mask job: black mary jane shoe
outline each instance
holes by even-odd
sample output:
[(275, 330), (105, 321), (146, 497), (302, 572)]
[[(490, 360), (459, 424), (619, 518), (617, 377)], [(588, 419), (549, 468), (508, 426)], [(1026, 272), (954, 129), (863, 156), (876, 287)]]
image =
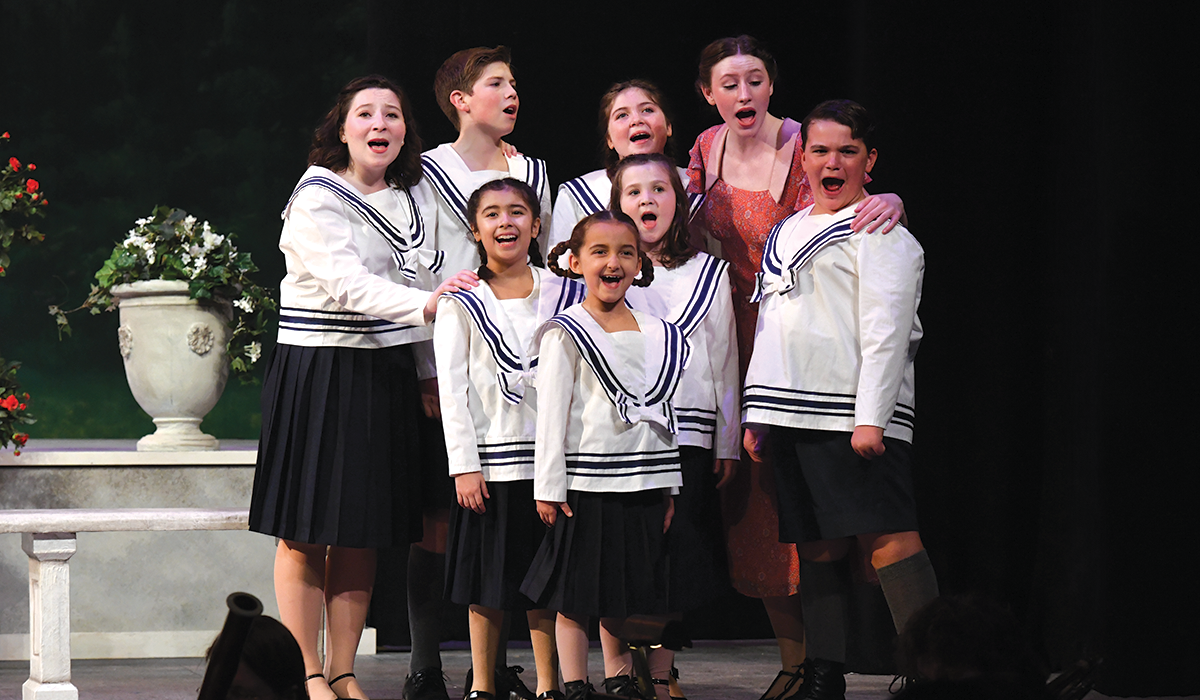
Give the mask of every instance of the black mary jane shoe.
[(472, 690), (465, 696), (464, 700), (496, 700), (496, 695), (487, 691), (477, 690)]
[(536, 700), (566, 700), (566, 696), (563, 692), (556, 689), (552, 689), (544, 692), (539, 695), (537, 695)]
[[(805, 675), (805, 665), (797, 665), (790, 671), (783, 668), (773, 680), (759, 700), (787, 700), (800, 697), (803, 689), (802, 681)], [(782, 682), (780, 690), (774, 694), (770, 694), (772, 689), (777, 687)]]
[[(333, 690), (333, 685), (344, 679), (351, 678), (357, 678), (353, 672), (349, 672), (337, 676), (329, 682), (330, 689)], [(337, 695), (339, 700), (359, 700), (354, 698), (349, 698), (338, 695), (336, 691), (333, 692)]]

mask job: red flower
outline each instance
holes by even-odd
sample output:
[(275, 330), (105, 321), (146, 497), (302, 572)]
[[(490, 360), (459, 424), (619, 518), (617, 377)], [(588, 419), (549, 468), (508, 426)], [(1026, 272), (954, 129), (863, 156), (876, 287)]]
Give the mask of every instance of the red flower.
[(34, 193), (33, 195), (32, 193), (31, 199), (36, 202), (39, 198), (40, 195), (38, 193)]
[(27, 406), (27, 404), (22, 403), (18, 405), (18, 409), (22, 411), (26, 410)]
[(14, 172), (20, 169), (20, 164), (19, 160), (14, 157), (10, 157), (9, 161), (9, 165)]
[(17, 433), (13, 435), (12, 440), (21, 446), (24, 446), (27, 442), (28, 438), (28, 434), (21, 433)]
[(24, 194), (19, 192), (14, 195), (15, 200), (16, 199), (22, 199), (24, 195)]
[(36, 165), (32, 163), (27, 164), (27, 169), (31, 171), (35, 171), (36, 169)]
[(8, 411), (12, 411), (16, 409), (19, 403), (18, 398), (14, 395), (10, 395), (2, 401), (0, 401), (0, 407)]
[(8, 139), (11, 137), (10, 136), (9, 132), (4, 132), (0, 137), (0, 138), (4, 139)]
[(39, 188), (39, 182), (33, 179), (28, 179), (26, 183), (26, 190), (28, 193), (32, 193), (36, 192)]
[(44, 199), (41, 201), (41, 205), (45, 205), (48, 203), (48, 199)]

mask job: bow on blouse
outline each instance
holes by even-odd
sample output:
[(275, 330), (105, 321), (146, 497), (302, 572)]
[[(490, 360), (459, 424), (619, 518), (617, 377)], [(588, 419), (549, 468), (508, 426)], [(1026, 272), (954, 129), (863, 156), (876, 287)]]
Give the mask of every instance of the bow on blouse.
[(502, 370), (497, 373), (497, 379), (503, 396), (511, 405), (519, 405), (525, 394), (526, 387), (535, 385), (537, 374), (535, 363), (529, 370)]
[(750, 299), (750, 303), (756, 303), (769, 294), (785, 294), (791, 291), (797, 285), (799, 269), (785, 269), (779, 274), (766, 274), (760, 271), (755, 275), (755, 290)]

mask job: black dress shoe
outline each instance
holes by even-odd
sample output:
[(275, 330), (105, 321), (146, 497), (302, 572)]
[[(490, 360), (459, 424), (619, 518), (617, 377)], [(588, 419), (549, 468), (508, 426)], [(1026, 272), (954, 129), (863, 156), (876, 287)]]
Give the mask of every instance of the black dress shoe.
[(411, 673), (406, 679), (402, 695), (403, 700), (449, 700), (448, 692), (445, 683), (445, 676), (440, 668), (430, 667)]
[(607, 694), (620, 697), (635, 698), (639, 700), (644, 700), (633, 677), (625, 675), (623, 676), (609, 677), (604, 680), (604, 689)]
[(804, 687), (802, 693), (796, 696), (805, 700), (845, 700), (846, 686), (844, 675), (844, 663), (831, 661), (823, 659), (808, 659), (805, 663)]
[(585, 680), (569, 681), (565, 683), (565, 700), (588, 700), (590, 696), (594, 691), (594, 687), (590, 683)]

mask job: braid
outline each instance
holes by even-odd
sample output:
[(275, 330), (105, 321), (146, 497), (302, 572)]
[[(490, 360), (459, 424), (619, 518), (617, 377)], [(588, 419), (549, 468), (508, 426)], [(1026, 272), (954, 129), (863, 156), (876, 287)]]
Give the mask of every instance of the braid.
[(654, 277), (653, 268), (653, 263), (646, 253), (638, 251), (641, 262), (640, 276), (634, 279), (631, 285), (639, 287), (648, 287), (652, 282)]
[(529, 262), (532, 267), (545, 267), (538, 243), (536, 238), (531, 238), (528, 252)]
[(487, 267), (487, 263), (488, 259), (485, 247), (480, 240), (476, 240), (475, 243), (480, 259), (481, 263), (477, 273), (481, 280), (491, 280), (494, 276), (493, 271)]
[(546, 267), (559, 276), (578, 280), (581, 276), (569, 270), (565, 270), (559, 266), (559, 258), (570, 249), (570, 241), (562, 241), (553, 247), (546, 257)]

